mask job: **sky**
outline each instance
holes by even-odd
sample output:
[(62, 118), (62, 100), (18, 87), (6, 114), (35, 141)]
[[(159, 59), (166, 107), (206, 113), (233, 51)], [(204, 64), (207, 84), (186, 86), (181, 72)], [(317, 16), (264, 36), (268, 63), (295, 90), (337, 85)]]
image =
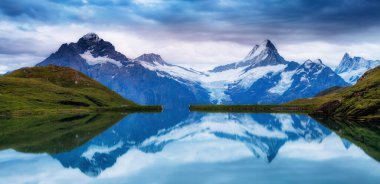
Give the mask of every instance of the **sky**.
[(266, 39), (271, 40), (276, 46), (279, 52), (285, 59), (300, 62), (310, 59), (322, 59), (325, 64), (333, 67), (337, 66), (345, 53), (370, 59), (380, 59), (380, 0), (269, 0), (150, 0), (132, 0), (128, 1), (114, 0), (0, 0), (0, 74), (25, 66), (32, 66), (41, 61), (57, 50), (61, 44), (77, 41), (80, 37), (89, 32), (95, 32), (103, 39), (112, 43), (118, 51), (130, 58), (135, 58), (144, 53), (156, 53), (161, 55), (166, 62), (203, 70), (219, 65), (239, 61), (250, 51), (255, 44), (259, 44)]

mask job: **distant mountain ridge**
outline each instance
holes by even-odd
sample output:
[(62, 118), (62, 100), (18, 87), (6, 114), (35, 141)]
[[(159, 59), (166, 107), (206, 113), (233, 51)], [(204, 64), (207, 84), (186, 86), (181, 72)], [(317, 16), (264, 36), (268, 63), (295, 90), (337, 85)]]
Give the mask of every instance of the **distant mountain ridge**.
[(141, 104), (162, 104), (169, 108), (186, 107), (190, 104), (222, 103), (229, 104), (237, 103), (241, 104), (254, 103), (281, 103), (300, 98), (312, 97), (321, 91), (334, 86), (345, 86), (349, 85), (329, 67), (323, 64), (321, 60), (312, 61), (308, 60), (301, 64), (291, 61), (286, 61), (279, 53), (275, 46), (270, 40), (266, 40), (262, 43), (254, 46), (245, 58), (238, 62), (216, 67), (212, 70), (207, 72), (202, 72), (168, 63), (162, 59), (160, 55), (152, 53), (139, 56), (135, 59), (131, 59), (116, 51), (112, 44), (100, 38), (94, 33), (89, 33), (80, 38), (77, 43), (63, 44), (57, 51), (36, 66), (56, 65), (70, 67), (84, 73), (105, 85), (125, 97)]

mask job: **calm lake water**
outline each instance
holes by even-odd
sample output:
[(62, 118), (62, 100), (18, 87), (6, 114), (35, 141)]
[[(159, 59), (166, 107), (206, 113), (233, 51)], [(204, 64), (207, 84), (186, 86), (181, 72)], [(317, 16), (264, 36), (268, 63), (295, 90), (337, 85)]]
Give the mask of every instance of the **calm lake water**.
[(380, 157), (379, 128), (362, 123), (350, 122), (339, 122), (328, 120), (319, 122), (305, 115), (287, 114), (259, 114), (213, 113), (164, 112), (160, 113), (119, 115), (108, 114), (49, 117), (28, 117), (17, 119), (0, 119), (0, 183), (148, 183), (315, 183), (380, 183)]

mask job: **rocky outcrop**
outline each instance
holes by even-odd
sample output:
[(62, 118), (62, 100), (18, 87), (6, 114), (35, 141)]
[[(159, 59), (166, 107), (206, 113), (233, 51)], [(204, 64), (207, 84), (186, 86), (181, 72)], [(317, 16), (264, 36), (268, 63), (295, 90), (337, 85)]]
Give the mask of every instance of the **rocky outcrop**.
[(339, 100), (332, 100), (334, 101), (330, 101), (321, 105), (318, 109), (311, 113), (311, 114), (316, 115), (324, 115), (326, 116), (333, 115), (338, 108), (342, 105), (342, 102)]

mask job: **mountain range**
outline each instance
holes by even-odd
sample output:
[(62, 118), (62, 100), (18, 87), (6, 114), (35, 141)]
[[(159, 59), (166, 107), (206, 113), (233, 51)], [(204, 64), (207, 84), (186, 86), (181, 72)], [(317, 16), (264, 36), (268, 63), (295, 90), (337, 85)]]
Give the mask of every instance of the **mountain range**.
[[(268, 104), (288, 102), (295, 99), (312, 97), (321, 91), (336, 86), (348, 86), (350, 81), (346, 81), (329, 67), (320, 60), (307, 60), (301, 64), (293, 61), (288, 61), (281, 56), (275, 46), (270, 40), (266, 40), (259, 45), (255, 45), (248, 55), (241, 60), (230, 64), (218, 66), (211, 70), (204, 72), (171, 64), (162, 59), (160, 55), (152, 53), (142, 55), (134, 59), (129, 58), (117, 51), (111, 43), (104, 40), (94, 33), (90, 33), (85, 35), (75, 43), (64, 44), (54, 53), (36, 66), (54, 65), (71, 67), (76, 70), (80, 71), (115, 91), (124, 97), (140, 104), (161, 104), (168, 108), (186, 107), (190, 104), (203, 104), (207, 103), (222, 104)], [(344, 66), (352, 66), (347, 64), (340, 64)], [(338, 66), (337, 71), (341, 71)]]

